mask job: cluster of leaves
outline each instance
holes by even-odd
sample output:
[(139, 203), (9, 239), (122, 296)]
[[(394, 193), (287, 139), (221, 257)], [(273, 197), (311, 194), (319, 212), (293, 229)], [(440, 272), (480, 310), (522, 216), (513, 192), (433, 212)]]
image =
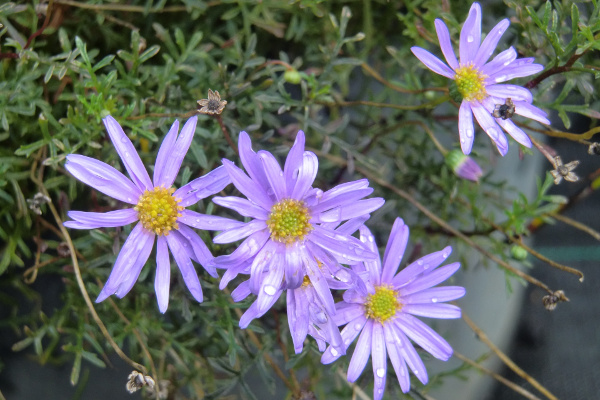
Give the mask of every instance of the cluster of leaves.
[[(409, 51), (409, 44), (437, 48), (432, 21), (437, 17), (445, 18), (455, 39), (464, 17), (451, 11), (469, 9), (467, 0), (452, 3), (421, 0), (406, 2), (369, 1), (349, 3), (306, 0), (294, 2), (268, 1), (186, 1), (172, 5), (131, 0), (126, 6), (66, 3), (3, 4), (0, 8), (0, 228), (0, 309), (7, 310), (0, 324), (20, 336), (13, 348), (16, 352), (32, 346), (41, 363), (51, 360), (73, 362), (71, 384), (77, 384), (83, 360), (103, 368), (109, 348), (91, 318), (74, 278), (70, 260), (47, 204), (40, 204), (38, 216), (28, 202), (44, 187), (64, 221), (68, 209), (103, 211), (119, 208), (119, 204), (77, 183), (63, 168), (65, 156), (75, 152), (99, 159), (121, 168), (100, 119), (110, 114), (124, 126), (148, 167), (153, 164), (161, 138), (175, 118), (189, 115), (211, 87), (229, 102), (221, 120), (234, 139), (241, 129), (250, 132), (257, 146), (285, 152), (298, 129), (306, 130), (308, 143), (322, 158), (316, 185), (324, 188), (371, 173), (413, 194), (415, 198), (453, 226), (476, 237), (507, 260), (511, 247), (490, 237), (496, 220), (506, 234), (526, 235), (528, 222), (552, 209), (560, 199), (546, 196), (549, 181), (539, 187), (535, 201), (520, 195), (509, 211), (481, 220), (491, 210), (505, 210), (516, 196), (508, 184), (488, 173), (478, 185), (456, 178), (425, 131), (433, 132), (441, 140), (456, 146), (456, 109), (433, 107), (444, 100), (446, 80), (422, 68)], [(150, 275), (156, 269), (151, 258), (133, 291), (124, 300), (108, 300), (96, 307), (110, 334), (135, 360), (154, 361), (158, 376), (197, 398), (214, 398), (235, 388), (251, 399), (255, 396), (246, 375), (257, 370), (269, 390), (275, 390), (273, 372), (264, 364), (263, 353), (284, 357), (291, 352), (285, 316), (277, 317), (281, 307), (275, 307), (274, 316), (253, 323), (248, 329), (261, 334), (263, 345), (259, 351), (238, 326), (238, 310), (248, 303), (233, 304), (212, 278), (202, 275), (207, 301), (200, 306), (191, 301), (181, 281), (173, 284), (169, 312), (163, 317), (157, 312)], [(548, 79), (538, 82), (546, 107), (557, 110), (568, 129), (570, 111), (593, 117), (598, 95), (590, 78), (599, 76), (589, 54), (599, 46), (598, 4), (572, 4), (567, 1), (527, 6), (507, 0), (506, 5), (493, 8), (501, 17), (508, 8), (517, 21), (512, 28), (519, 53), (547, 62)], [(92, 298), (96, 297), (130, 228), (72, 232), (86, 286)], [(454, 239), (390, 190), (375, 185), (378, 194), (388, 200), (384, 208), (373, 216), (369, 226), (383, 239), (399, 214), (411, 225), (413, 242), (423, 243), (423, 252), (453, 243)], [(196, 136), (176, 186), (220, 166), (220, 158), (236, 159), (215, 118), (200, 115)], [(287, 368), (308, 370), (307, 388), (345, 398), (351, 389), (317, 384), (324, 372), (313, 344), (288, 361)], [(59, 278), (61, 283), (60, 305), (49, 309), (41, 307), (45, 300), (28, 284)], [(488, 141), (477, 141), (474, 156), (490, 172)], [(203, 213), (216, 213), (214, 205), (207, 200), (195, 206)], [(570, 105), (575, 88), (586, 104)], [(559, 96), (550, 96), (556, 83), (563, 85)], [(229, 248), (213, 245), (210, 250), (219, 255)], [(201, 232), (207, 244), (211, 235)]]

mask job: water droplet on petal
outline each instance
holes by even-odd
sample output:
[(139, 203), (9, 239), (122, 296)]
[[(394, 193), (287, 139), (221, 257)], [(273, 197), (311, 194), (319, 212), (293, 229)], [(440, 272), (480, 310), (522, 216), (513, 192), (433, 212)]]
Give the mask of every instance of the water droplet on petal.
[(494, 128), (489, 128), (487, 132), (492, 139), (498, 139), (498, 133), (496, 129)]
[(417, 370), (416, 371), (415, 369), (414, 374), (416, 377), (419, 373), (419, 371)]
[(431, 299), (432, 304), (433, 303), (437, 303), (438, 301), (438, 299), (434, 297), (434, 298)]
[(468, 35), (467, 40), (467, 42), (471, 43), (475, 40), (474, 39), (472, 35)]
[(196, 223), (200, 223), (200, 219), (196, 219)]
[(400, 372), (401, 376), (405, 376), (406, 370), (405, 372), (405, 368), (400, 368)]
[(474, 133), (472, 129), (467, 129), (466, 132), (467, 137), (471, 138), (471, 136), (472, 138)]
[(465, 143), (465, 139), (463, 138), (461, 138), (460, 142), (464, 144)]
[(276, 293), (276, 289), (275, 287), (270, 285), (266, 285), (263, 289), (266, 294), (271, 296), (275, 294)]
[(330, 351), (331, 353), (334, 357), (338, 355), (339, 354), (337, 350), (332, 347), (331, 346)]
[(359, 323), (356, 323), (354, 326), (355, 330), (357, 330), (357, 331), (361, 329), (362, 327), (363, 326)]
[(281, 177), (283, 176), (283, 172), (281, 170), (279, 173), (280, 178)]
[(445, 251), (445, 252), (442, 253), (443, 258), (447, 258), (449, 255), (449, 253)]
[(501, 75), (495, 78), (495, 82), (501, 82), (506, 80), (508, 78), (504, 75)]
[(418, 260), (417, 263), (420, 267), (421, 266), (423, 265), (423, 261), (422, 260)]
[(211, 224), (212, 226), (213, 222), (212, 220), (208, 220), (207, 222), (210, 226)]
[(127, 197), (128, 202), (132, 202), (132, 199), (128, 197), (128, 199)]
[(387, 372), (382, 368), (378, 368), (376, 371), (377, 376), (381, 378), (383, 378), (385, 376), (385, 372)]
[(128, 142), (128, 138), (126, 136), (122, 136), (121, 138), (121, 142), (126, 143)]

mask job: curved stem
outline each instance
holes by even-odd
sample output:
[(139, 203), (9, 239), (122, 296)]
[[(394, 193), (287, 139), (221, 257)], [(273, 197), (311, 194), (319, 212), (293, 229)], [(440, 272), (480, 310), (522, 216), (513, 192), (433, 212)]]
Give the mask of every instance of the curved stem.
[(462, 314), (462, 318), (479, 338), (485, 344), (502, 360), (504, 364), (514, 372), (533, 386), (537, 390), (550, 400), (557, 400), (559, 399), (555, 396), (536, 380), (518, 366), (490, 340), (487, 336), (463, 311)]

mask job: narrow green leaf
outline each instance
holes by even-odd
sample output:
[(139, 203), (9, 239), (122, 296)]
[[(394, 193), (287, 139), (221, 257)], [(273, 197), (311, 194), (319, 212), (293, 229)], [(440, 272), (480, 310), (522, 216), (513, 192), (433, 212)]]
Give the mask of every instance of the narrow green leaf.
[(82, 356), (80, 352), (75, 354), (75, 359), (71, 373), (70, 380), (71, 385), (75, 386), (77, 383), (79, 379), (81, 366), (81, 360)]
[(108, 65), (112, 62), (115, 56), (113, 55), (107, 55), (109, 56), (105, 56), (104, 58), (94, 65), (92, 70), (95, 71)]
[(86, 45), (81, 39), (78, 35), (75, 39), (77, 49), (79, 50), (82, 58), (89, 68), (90, 64), (91, 65), (89, 57), (87, 52)]
[(138, 61), (140, 64), (143, 63), (157, 54), (160, 50), (160, 46), (158, 45), (153, 45), (145, 51), (140, 55)]

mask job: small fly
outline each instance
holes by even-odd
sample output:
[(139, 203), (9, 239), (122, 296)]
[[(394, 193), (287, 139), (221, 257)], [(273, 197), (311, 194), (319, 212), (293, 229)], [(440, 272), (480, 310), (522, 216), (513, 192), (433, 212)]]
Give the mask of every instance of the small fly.
[(504, 120), (511, 118), (515, 112), (515, 107), (513, 102), (511, 98), (507, 98), (505, 104), (496, 104), (494, 109), (491, 115), (496, 118), (501, 118)]

